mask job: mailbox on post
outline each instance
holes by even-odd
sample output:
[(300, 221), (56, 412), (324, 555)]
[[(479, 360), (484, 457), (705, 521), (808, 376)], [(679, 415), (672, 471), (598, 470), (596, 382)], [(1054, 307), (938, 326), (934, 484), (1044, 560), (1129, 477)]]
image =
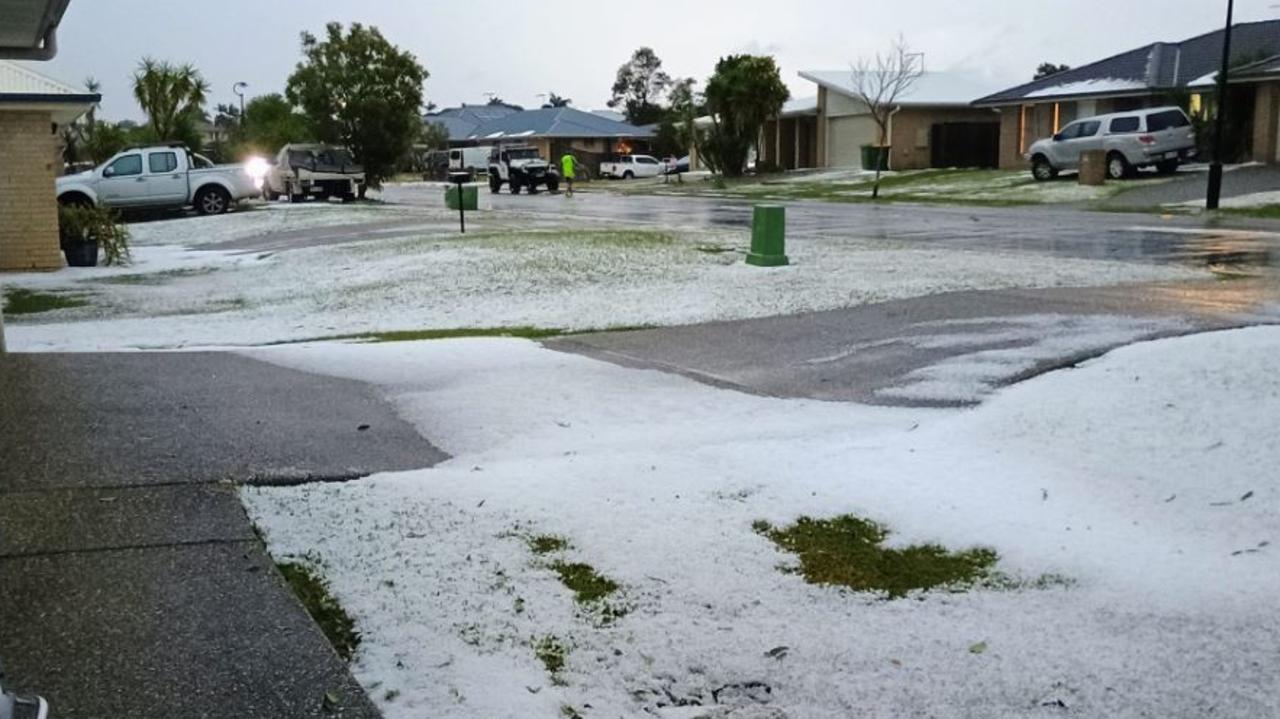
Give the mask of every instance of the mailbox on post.
[(469, 210), (473, 211), (478, 210), (478, 190), (474, 184), (468, 184), (470, 173), (463, 171), (449, 172), (449, 180), (454, 186), (446, 189), (445, 201), (447, 209), (458, 209), (460, 216), (460, 231), (465, 234), (465, 212)]

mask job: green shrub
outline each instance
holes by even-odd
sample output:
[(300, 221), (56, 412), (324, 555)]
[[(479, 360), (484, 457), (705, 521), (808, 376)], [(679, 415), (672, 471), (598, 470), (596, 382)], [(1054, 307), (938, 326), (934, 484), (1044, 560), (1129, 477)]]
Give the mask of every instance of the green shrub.
[(87, 242), (97, 242), (103, 252), (106, 265), (126, 264), (130, 258), (129, 243), (130, 235), (127, 227), (121, 223), (117, 214), (109, 208), (75, 204), (59, 206), (59, 224), (60, 242), (63, 250), (69, 246)]

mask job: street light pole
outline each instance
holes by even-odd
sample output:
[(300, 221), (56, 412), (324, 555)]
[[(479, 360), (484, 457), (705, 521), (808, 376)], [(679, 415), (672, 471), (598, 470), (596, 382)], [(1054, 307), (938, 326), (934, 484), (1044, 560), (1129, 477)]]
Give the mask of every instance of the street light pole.
[(248, 87), (248, 83), (242, 82), (237, 82), (233, 87), (233, 93), (239, 97), (241, 114), (239, 118), (239, 123), (243, 129), (245, 119), (244, 115), (245, 109), (244, 90)]
[(1223, 170), (1222, 162), (1228, 85), (1230, 66), (1230, 53), (1232, 30), (1234, 0), (1228, 0), (1226, 25), (1224, 33), (1222, 62), (1218, 81), (1216, 109), (1217, 113), (1213, 147), (1214, 157), (1209, 170), (1209, 181), (1206, 200), (1206, 209), (1215, 210), (1219, 208)]

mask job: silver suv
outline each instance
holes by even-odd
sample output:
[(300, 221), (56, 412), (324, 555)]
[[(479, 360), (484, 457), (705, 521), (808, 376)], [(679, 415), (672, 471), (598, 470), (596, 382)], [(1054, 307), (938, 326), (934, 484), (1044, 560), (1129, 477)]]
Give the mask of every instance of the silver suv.
[(1024, 156), (1031, 164), (1031, 171), (1037, 181), (1046, 181), (1057, 176), (1060, 171), (1078, 169), (1081, 155), (1084, 151), (1101, 150), (1106, 151), (1107, 175), (1110, 179), (1120, 179), (1130, 175), (1138, 168), (1153, 166), (1161, 173), (1175, 173), (1181, 161), (1195, 156), (1195, 133), (1187, 116), (1179, 107), (1160, 107), (1079, 119), (1067, 125), (1053, 137), (1036, 141)]

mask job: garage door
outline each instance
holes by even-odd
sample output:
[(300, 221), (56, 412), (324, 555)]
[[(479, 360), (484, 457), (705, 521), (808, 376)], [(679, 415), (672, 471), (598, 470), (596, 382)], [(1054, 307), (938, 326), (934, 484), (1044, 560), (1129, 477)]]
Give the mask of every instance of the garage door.
[(863, 145), (874, 144), (876, 135), (876, 125), (869, 115), (859, 115), (833, 118), (829, 121), (828, 144), (828, 165), (834, 167), (861, 167), (861, 149)]

